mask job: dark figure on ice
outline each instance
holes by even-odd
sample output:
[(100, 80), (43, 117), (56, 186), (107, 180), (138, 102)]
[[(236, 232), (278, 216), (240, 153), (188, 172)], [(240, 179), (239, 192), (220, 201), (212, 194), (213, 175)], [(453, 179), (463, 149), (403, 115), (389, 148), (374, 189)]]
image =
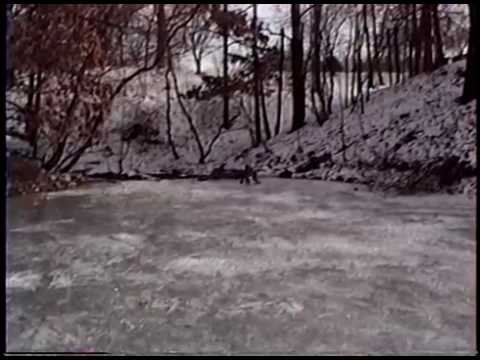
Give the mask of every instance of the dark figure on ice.
[(256, 184), (260, 184), (260, 182), (258, 179), (258, 174), (256, 170), (254, 169), (249, 165), (245, 165), (245, 167), (241, 175), (240, 182), (240, 184), (243, 184), (245, 182), (248, 186), (250, 183), (250, 177)]

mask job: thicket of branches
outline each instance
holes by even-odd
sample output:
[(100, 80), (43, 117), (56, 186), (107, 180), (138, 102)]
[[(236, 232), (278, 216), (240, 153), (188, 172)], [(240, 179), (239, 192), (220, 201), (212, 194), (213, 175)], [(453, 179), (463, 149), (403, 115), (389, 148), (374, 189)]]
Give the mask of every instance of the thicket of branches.
[[(112, 103), (133, 80), (146, 73), (157, 74), (164, 81), (168, 143), (175, 158), (180, 158), (172, 131), (176, 119), (171, 117), (171, 104), (176, 101), (188, 126), (199, 155), (198, 162), (205, 162), (221, 134), (245, 128), (244, 123), (237, 120), (242, 117), (246, 118), (253, 146), (257, 146), (279, 133), (281, 128), (288, 126), (294, 131), (304, 126), (308, 107), (321, 127), (334, 111), (334, 95), (339, 92), (343, 94), (339, 105), (362, 111), (372, 89), (381, 86), (392, 86), (420, 73), (433, 71), (447, 62), (447, 50), (457, 58), (463, 57), (468, 49), (465, 89), (460, 100), (465, 103), (473, 99), (478, 91), (476, 76), (478, 57), (473, 35), (478, 27), (478, 5), (470, 4), (466, 13), (462, 7), (442, 4), (337, 4), (291, 5), (289, 19), (280, 30), (272, 30), (270, 24), (258, 19), (258, 4), (238, 6), (227, 4), (156, 4), (67, 5), (18, 4), (7, 6), (8, 32), (8, 101), (9, 115), (15, 117), (24, 127), (9, 130), (9, 134), (28, 141), (45, 169), (51, 171), (69, 171), (85, 151), (99, 141), (100, 130), (111, 109)], [(199, 127), (208, 117), (196, 113), (189, 104), (193, 102), (223, 102), (222, 122), (209, 125), (210, 135), (206, 138)], [(185, 90), (180, 86), (177, 70), (179, 61), (189, 57), (193, 59), (196, 74), (202, 79), (201, 84)], [(217, 74), (204, 73), (204, 60), (213, 53), (221, 54), (222, 66)], [(293, 108), (290, 125), (284, 124), (282, 115), (285, 90), (291, 89)], [(269, 112), (266, 105), (269, 99), (276, 102), (276, 113)], [(335, 89), (338, 77), (343, 77), (343, 89)], [(120, 78), (110, 76), (119, 69), (124, 69)], [(245, 99), (251, 99), (254, 105), (245, 104)]]

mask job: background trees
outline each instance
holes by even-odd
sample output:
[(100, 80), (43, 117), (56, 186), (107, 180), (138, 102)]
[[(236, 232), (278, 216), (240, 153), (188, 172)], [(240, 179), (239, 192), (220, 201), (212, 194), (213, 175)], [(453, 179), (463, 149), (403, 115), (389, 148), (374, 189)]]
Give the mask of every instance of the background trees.
[[(293, 132), (303, 127), (311, 113), (320, 127), (339, 106), (361, 111), (373, 88), (391, 86), (420, 73), (433, 71), (447, 62), (468, 52), (463, 103), (472, 100), (477, 92), (476, 46), (474, 33), (478, 26), (478, 7), (440, 4), (337, 4), (291, 5), (285, 9), (283, 20), (277, 22), (259, 15), (266, 5), (206, 4), (65, 5), (11, 4), (7, 6), (9, 55), (7, 75), (9, 117), (22, 125), (8, 129), (10, 135), (26, 140), (47, 170), (67, 171), (84, 152), (99, 141), (102, 126), (117, 98), (128, 95), (127, 88), (143, 75), (157, 76), (163, 85), (165, 109), (158, 118), (167, 120), (166, 136), (175, 158), (181, 158), (175, 138), (175, 129), (181, 119), (188, 120), (186, 128), (198, 150), (200, 162), (205, 161), (219, 137), (242, 128), (253, 134), (253, 144), (258, 146), (285, 128)], [(221, 119), (221, 123), (203, 120), (193, 105), (203, 101)], [(187, 59), (191, 59), (196, 83), (192, 85), (184, 81), (180, 70)], [(211, 73), (212, 56), (221, 58), (221, 72)], [(221, 112), (212, 106), (221, 100)], [(200, 128), (203, 121), (207, 126), (206, 132)], [(341, 87), (343, 95), (340, 102), (338, 95)]]

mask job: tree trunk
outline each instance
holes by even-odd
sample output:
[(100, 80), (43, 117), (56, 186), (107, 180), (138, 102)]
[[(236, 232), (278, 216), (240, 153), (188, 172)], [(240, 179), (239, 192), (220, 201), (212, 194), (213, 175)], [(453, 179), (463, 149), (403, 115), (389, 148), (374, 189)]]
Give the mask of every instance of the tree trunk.
[(14, 83), (14, 69), (12, 59), (12, 55), (11, 53), (12, 47), (13, 20), (12, 17), (13, 4), (6, 4), (6, 89), (9, 90)]
[(417, 28), (413, 26), (414, 21), (414, 17), (413, 10), (416, 6), (413, 4), (407, 4), (408, 20), (409, 25), (408, 28), (408, 42), (409, 46), (408, 53), (408, 59), (409, 77), (413, 77), (415, 75), (414, 62), (413, 55), (414, 57), (414, 38), (416, 29)]
[(443, 42), (440, 28), (440, 24), (438, 12), (438, 4), (431, 4), (432, 8), (433, 28), (434, 28), (435, 42), (436, 46), (435, 47), (436, 51), (435, 52), (436, 57), (435, 58), (435, 68), (441, 67), (447, 63), (443, 50)]
[(355, 20), (353, 27), (354, 34), (353, 38), (354, 38), (352, 46), (352, 65), (351, 84), (350, 93), (351, 101), (353, 105), (357, 102), (355, 93), (356, 85), (355, 81), (357, 76), (357, 66), (358, 68), (357, 59), (357, 53), (356, 55), (357, 49), (357, 44), (359, 41), (358, 30), (357, 25), (357, 21)]
[(313, 7), (312, 17), (311, 24), (310, 47), (313, 51), (312, 53), (312, 57), (310, 77), (310, 93), (312, 106), (313, 110), (317, 123), (321, 126), (321, 121), (320, 114), (317, 107), (316, 100), (316, 93), (319, 91), (317, 78), (320, 76), (319, 71), (319, 58), (320, 54), (319, 43), (319, 24), (318, 7), (322, 5), (316, 4)]
[(373, 68), (371, 50), (370, 38), (367, 19), (367, 4), (363, 4), (362, 10), (363, 16), (363, 30), (366, 37), (367, 60), (367, 101), (369, 101), (369, 89), (373, 88), (374, 87), (373, 78)]
[(391, 33), (390, 29), (387, 29), (387, 50), (388, 48), (387, 55), (388, 68), (389, 78), (389, 85), (391, 86), (393, 83), (393, 72), (392, 53), (391, 37)]
[(303, 127), (305, 123), (305, 87), (303, 63), (303, 35), (302, 31), (303, 29), (301, 21), (300, 6), (299, 4), (291, 4), (291, 19), (292, 29), (291, 52), (292, 71), (293, 89), (293, 118), (291, 132), (293, 132)]
[(363, 114), (364, 110), (363, 94), (362, 81), (362, 76), (363, 68), (361, 52), (362, 52), (362, 46), (363, 40), (360, 33), (359, 14), (357, 14), (355, 20), (355, 26), (357, 30), (356, 30), (359, 36), (358, 45), (356, 52), (357, 62), (357, 98), (360, 99), (361, 103), (361, 111)]
[(275, 129), (275, 135), (278, 135), (280, 131), (281, 121), (282, 109), (283, 87), (283, 79), (284, 57), (284, 47), (285, 37), (284, 30), (282, 27), (280, 34), (281, 39), (280, 40), (280, 54), (279, 67), (278, 88), (277, 111), (277, 119)]
[(39, 84), (39, 74), (35, 74), (34, 72), (31, 72), (28, 78), (28, 82), (27, 101), (25, 115), (25, 129), (26, 137), (30, 146), (33, 148), (33, 156), (36, 157), (37, 143), (38, 127), (39, 127), (37, 114), (39, 113), (36, 108), (39, 104), (39, 91), (40, 93)]
[[(322, 4), (315, 4), (313, 8), (312, 31), (313, 45), (312, 43), (313, 53), (311, 87), (312, 106), (313, 106), (317, 123), (321, 126), (323, 125), (327, 118), (326, 111), (326, 106), (324, 92), (324, 88), (321, 79), (321, 71), (322, 67), (321, 62), (321, 55), (322, 35), (320, 27), (322, 15)], [(321, 107), (319, 112), (316, 103), (316, 95), (319, 98)]]
[(254, 116), (255, 126), (256, 142), (256, 146), (260, 145), (262, 141), (261, 130), (260, 107), (260, 92), (259, 73), (258, 75), (259, 67), (259, 63), (257, 47), (257, 35), (258, 37), (257, 29), (258, 31), (257, 22), (257, 4), (253, 4), (253, 24), (254, 40), (252, 49), (253, 53), (254, 67)]
[(168, 36), (167, 31), (165, 11), (165, 4), (156, 4), (157, 16), (157, 42), (156, 59), (156, 63), (158, 68), (163, 68), (165, 64), (165, 54), (167, 46), (167, 38)]
[[(167, 130), (167, 134), (168, 142), (174, 157), (177, 161), (180, 157), (176, 149), (172, 134), (171, 110), (171, 98), (170, 93), (171, 87), (169, 77), (171, 69), (170, 66), (171, 62), (170, 59), (167, 63), (167, 70), (165, 73), (165, 80), (166, 88), (165, 86), (166, 94), (166, 114)], [(171, 56), (168, 53), (167, 56)]]
[(195, 55), (194, 54), (195, 70), (196, 75), (200, 75), (202, 72), (202, 63), (201, 58)]
[(190, 39), (192, 54), (195, 66), (195, 74), (200, 75), (202, 70), (201, 57), (200, 53), (200, 49), (197, 48), (197, 43), (194, 32), (190, 35)]
[[(149, 22), (147, 31), (146, 35), (145, 44), (144, 65), (144, 67), (147, 67), (149, 64), (149, 58), (150, 54), (149, 51), (151, 35), (151, 23)], [(125, 93), (126, 95), (126, 92)]]
[(479, 84), (479, 79), (478, 62), (479, 64), (477, 41), (479, 30), (479, 23), (478, 23), (480, 12), (480, 7), (478, 3), (469, 3), (470, 21), (469, 39), (467, 59), (466, 72), (463, 93), (460, 102), (465, 104), (474, 99), (477, 99), (477, 108), (478, 106), (478, 98), (480, 93)]
[[(230, 128), (229, 115), (229, 100), (228, 77), (228, 25), (225, 20), (223, 28), (223, 126), (226, 130)], [(224, 15), (226, 15), (228, 11), (228, 4), (224, 4)]]
[(268, 116), (267, 108), (266, 103), (266, 99), (263, 78), (260, 82), (260, 90), (261, 104), (262, 112), (263, 122), (266, 138), (266, 140), (270, 140), (272, 136), (271, 133)]
[(421, 30), (421, 34), (423, 39), (423, 72), (431, 72), (433, 69), (433, 64), (432, 47), (433, 43), (432, 34), (432, 25), (431, 21), (432, 19), (431, 4), (422, 4)]
[[(371, 4), (371, 13), (373, 28), (373, 35), (374, 57), (374, 65), (376, 68), (378, 75), (379, 83), (380, 85), (384, 85), (384, 81), (382, 72), (382, 68), (380, 66), (379, 60), (380, 48), (381, 44), (379, 44), (377, 30), (376, 21), (375, 4)], [(346, 92), (345, 97), (347, 97), (347, 93)]]
[[(333, 66), (333, 60), (331, 66), (329, 66), (329, 81), (330, 79), (329, 89), (330, 89), (328, 101), (328, 114), (332, 114), (333, 112), (333, 106), (332, 108), (334, 95), (335, 81), (334, 83), (335, 72)], [(333, 49), (330, 49), (330, 58), (334, 59), (333, 58)]]
[(412, 27), (415, 46), (415, 67), (414, 74), (417, 75), (420, 73), (421, 67), (420, 69), (421, 64), (422, 52), (422, 37), (420, 33), (419, 32), (419, 28), (417, 18), (417, 9), (416, 4), (412, 4)]
[(174, 88), (179, 106), (188, 123), (190, 129), (192, 133), (198, 149), (199, 153), (199, 163), (204, 165), (206, 159), (204, 148), (201, 141), (200, 136), (195, 126), (193, 119), (191, 115), (188, 111), (184, 104), (181, 96), (177, 77), (173, 66), (171, 57), (169, 55), (168, 59), (169, 63), (169, 68), (172, 75), (173, 82)]
[(343, 105), (345, 108), (348, 107), (348, 95), (349, 85), (348, 87), (349, 79), (349, 57), (348, 53), (345, 57), (344, 62), (345, 84), (345, 88), (344, 105)]
[(402, 69), (400, 59), (400, 47), (398, 39), (398, 27), (396, 24), (393, 30), (393, 47), (395, 51), (394, 52), (395, 58), (394, 56), (395, 61), (396, 77), (396, 84), (400, 83), (401, 79)]

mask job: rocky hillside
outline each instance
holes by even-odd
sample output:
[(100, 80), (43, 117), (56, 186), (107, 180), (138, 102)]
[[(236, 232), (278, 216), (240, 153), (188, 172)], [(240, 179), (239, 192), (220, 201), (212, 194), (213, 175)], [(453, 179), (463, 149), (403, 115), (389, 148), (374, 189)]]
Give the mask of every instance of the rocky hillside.
[(476, 108), (475, 101), (461, 107), (455, 100), (461, 95), (464, 79), (465, 62), (458, 62), (444, 67), (431, 74), (420, 75), (403, 84), (373, 94), (362, 116), (358, 110), (346, 110), (331, 117), (323, 127), (313, 125), (307, 126), (297, 132), (273, 139), (264, 147), (247, 151), (241, 156), (228, 159), (226, 168), (237, 168), (245, 158), (252, 162), (266, 174), (275, 176), (352, 182), (367, 184), (376, 189), (393, 190), (405, 193), (418, 192), (463, 192), (473, 194), (476, 188), (475, 172), (477, 167), (476, 152)]

